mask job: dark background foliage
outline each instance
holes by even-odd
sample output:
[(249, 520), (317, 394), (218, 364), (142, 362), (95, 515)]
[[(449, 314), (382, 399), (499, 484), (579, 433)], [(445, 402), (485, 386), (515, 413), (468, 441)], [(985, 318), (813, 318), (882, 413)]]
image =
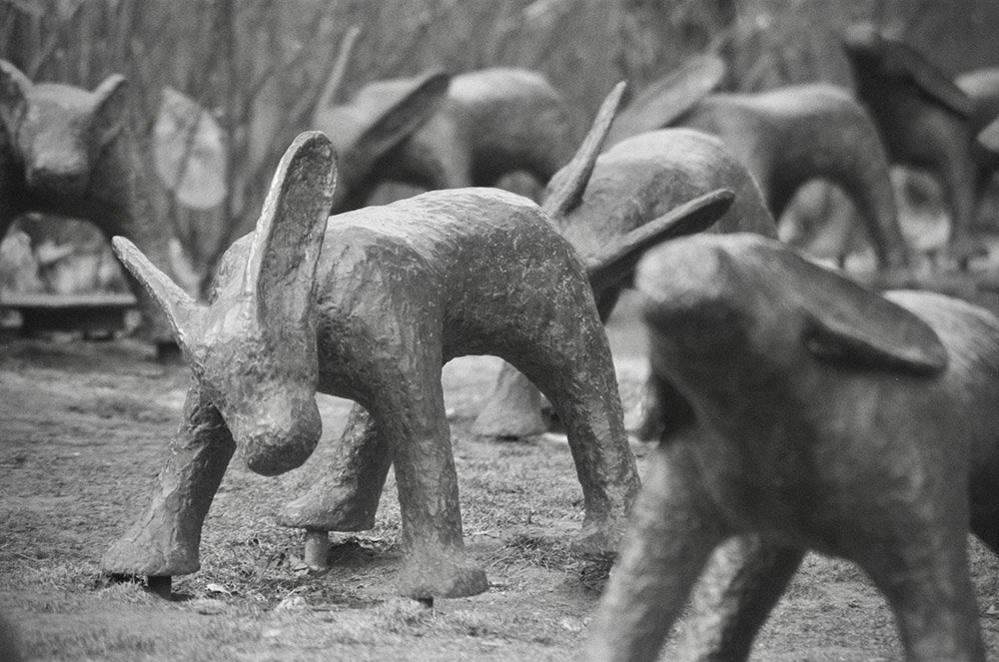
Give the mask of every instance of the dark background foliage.
[(340, 92), (343, 99), (369, 80), (414, 74), (437, 66), (453, 73), (501, 64), (542, 70), (571, 103), (581, 133), (602, 97), (617, 80), (627, 79), (636, 91), (692, 55), (709, 49), (721, 53), (731, 65), (726, 88), (756, 91), (788, 82), (823, 80), (851, 84), (837, 44), (837, 32), (855, 20), (869, 20), (905, 37), (951, 73), (999, 63), (999, 44), (993, 27), (999, 24), (999, 4), (993, 0), (469, 0), (0, 0), (0, 53), (37, 81), (59, 81), (92, 88), (112, 72), (123, 73), (133, 85), (133, 121), (137, 134), (148, 142), (165, 85), (180, 90), (210, 110), (231, 140), (227, 142), (228, 193), (222, 205), (210, 211), (187, 210), (162, 190), (159, 208), (199, 273), (206, 275), (231, 241), (251, 228), (269, 176), (283, 149), (304, 128), (324, 83), (329, 76), (344, 34), (354, 25), (362, 29)]

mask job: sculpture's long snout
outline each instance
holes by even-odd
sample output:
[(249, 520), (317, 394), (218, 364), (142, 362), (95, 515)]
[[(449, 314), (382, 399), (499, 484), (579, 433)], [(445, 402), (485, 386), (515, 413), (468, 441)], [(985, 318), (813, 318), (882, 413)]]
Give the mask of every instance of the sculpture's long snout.
[(309, 458), (316, 447), (322, 432), (322, 423), (317, 406), (313, 399), (292, 407), (283, 407), (273, 413), (257, 411), (249, 412), (254, 415), (249, 421), (240, 416), (227, 421), (237, 445), (241, 446), (244, 460), (248, 468), (261, 475), (274, 476), (299, 467)]

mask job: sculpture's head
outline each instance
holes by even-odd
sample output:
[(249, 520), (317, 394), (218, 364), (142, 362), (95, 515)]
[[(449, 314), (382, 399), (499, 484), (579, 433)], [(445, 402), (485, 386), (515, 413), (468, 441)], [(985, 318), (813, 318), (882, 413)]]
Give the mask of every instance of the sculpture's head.
[[(664, 241), (705, 230), (723, 216), (733, 202), (734, 194), (726, 189), (719, 189), (690, 201), (629, 231), (608, 237), (607, 228), (591, 226), (592, 209), (582, 210), (582, 222), (573, 213), (581, 205), (586, 188), (625, 92), (625, 84), (621, 81), (604, 100), (589, 132), (571, 161), (553, 176), (547, 187), (543, 207), (565, 238), (570, 241), (586, 268), (595, 298), (599, 301), (604, 292), (627, 285), (635, 265), (646, 250)], [(612, 200), (611, 204), (619, 206), (634, 203), (629, 200)]]
[(127, 120), (126, 80), (120, 75), (111, 75), (91, 92), (72, 86), (59, 84), (34, 84), (11, 63), (0, 59), (0, 121), (19, 160), (27, 185), (41, 194), (82, 195), (88, 187), (93, 166), (102, 151), (123, 129)]
[[(269, 476), (300, 466), (314, 450), (321, 433), (321, 422), (315, 400), (318, 366), (315, 332), (316, 319), (313, 288), (336, 178), (335, 154), (329, 139), (319, 131), (300, 134), (281, 158), (254, 233), (230, 249), (218, 274), (215, 292), (208, 307), (198, 304), (152, 264), (125, 238), (115, 237), (112, 244), (122, 262), (162, 307), (193, 373), (225, 421), (251, 469)], [(230, 253), (244, 259), (228, 259)]]
[(313, 119), (314, 127), (329, 133), (339, 157), (339, 184), (335, 193), (332, 207), (333, 211), (341, 211), (361, 205), (368, 185), (374, 176), (379, 159), (423, 126), (441, 107), (446, 99), (450, 81), (449, 75), (438, 70), (418, 77), (380, 81), (366, 85), (349, 103), (319, 109)]
[(791, 374), (801, 370), (804, 361), (926, 375), (944, 370), (948, 354), (933, 330), (913, 313), (842, 276), (813, 263), (781, 243), (752, 234), (740, 233), (722, 235), (702, 234), (666, 244), (646, 254), (636, 270), (636, 284), (644, 299), (644, 316), (649, 327), (653, 353), (680, 381), (700, 379), (702, 384), (728, 383), (729, 387), (751, 386), (743, 380), (758, 382), (770, 374)]
[(911, 85), (926, 96), (958, 115), (969, 117), (973, 110), (973, 102), (951, 78), (916, 49), (902, 41), (881, 32), (869, 24), (863, 23), (851, 26), (844, 32), (841, 42), (855, 74), (861, 95), (869, 98), (870, 94), (891, 95), (899, 93), (885, 86), (885, 81)]

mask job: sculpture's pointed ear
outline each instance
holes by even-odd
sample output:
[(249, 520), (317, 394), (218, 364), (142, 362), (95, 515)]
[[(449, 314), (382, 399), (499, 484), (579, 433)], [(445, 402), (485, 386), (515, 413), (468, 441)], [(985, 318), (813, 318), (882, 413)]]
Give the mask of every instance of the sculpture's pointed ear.
[(124, 127), (128, 119), (128, 84), (125, 78), (117, 73), (105, 79), (93, 92), (96, 101), (92, 123), (98, 144), (103, 145), (111, 141)]
[(994, 154), (999, 155), (999, 117), (990, 123), (987, 127), (980, 132), (977, 139), (980, 144)]
[(358, 155), (359, 160), (371, 164), (422, 126), (432, 115), (438, 111), (446, 98), (451, 78), (446, 72), (434, 71), (421, 77), (401, 93), (398, 99), (379, 112), (368, 118), (368, 123), (360, 132), (352, 147), (352, 152)]
[(647, 87), (622, 110), (615, 120), (606, 141), (608, 147), (624, 139), (641, 133), (667, 127), (719, 86), (727, 71), (725, 61), (713, 54), (702, 54), (689, 59), (681, 66)]
[(604, 100), (589, 131), (571, 161), (554, 176), (548, 186), (549, 191), (543, 205), (544, 210), (553, 217), (561, 217), (579, 205), (596, 161), (626, 90), (626, 84), (622, 81), (617, 84)]
[(585, 258), (588, 276), (595, 289), (609, 286), (620, 281), (630, 274), (645, 251), (666, 240), (703, 231), (712, 226), (730, 207), (734, 199), (733, 191), (725, 189), (719, 189), (690, 201), (672, 210), (666, 214), (629, 232), (603, 248), (600, 252)]
[(913, 47), (898, 40), (885, 37), (884, 42), (884, 58), (882, 66), (886, 72), (893, 76), (909, 77), (923, 93), (962, 117), (970, 117), (973, 112), (973, 103), (970, 97), (948, 76)]
[(243, 293), (256, 302), (258, 318), (264, 328), (268, 328), (266, 322), (281, 319), (293, 323), (304, 321), (312, 309), (312, 293), (316, 267), (321, 250), (336, 180), (336, 167), (334, 150), (327, 136), (321, 132), (313, 131), (299, 134), (286, 151), (275, 173), (253, 236), (244, 274)]
[(195, 300), (150, 262), (142, 252), (129, 240), (120, 236), (114, 236), (112, 240), (112, 247), (119, 260), (126, 268), (142, 285), (163, 311), (172, 329), (175, 339), (191, 361), (194, 357), (193, 346), (197, 336), (200, 320), (200, 309)]
[(0, 118), (9, 129), (13, 129), (19, 122), (27, 106), (27, 96), (32, 86), (31, 82), (17, 67), (5, 60), (0, 60)]
[(353, 25), (346, 32), (341, 42), (338, 54), (327, 79), (314, 107), (313, 116), (313, 124), (318, 127), (320, 122), (316, 118), (321, 117), (321, 113), (332, 106), (341, 87), (346, 74), (347, 66), (355, 45), (361, 33), (359, 26)]
[(839, 365), (926, 375), (939, 373), (946, 368), (948, 360), (947, 350), (931, 327), (912, 312), (840, 275), (813, 263), (774, 242), (760, 243), (766, 253), (757, 255), (761, 268), (778, 273), (780, 278), (791, 281), (802, 294), (798, 304), (804, 307), (805, 318), (801, 339), (808, 352), (821, 361)]

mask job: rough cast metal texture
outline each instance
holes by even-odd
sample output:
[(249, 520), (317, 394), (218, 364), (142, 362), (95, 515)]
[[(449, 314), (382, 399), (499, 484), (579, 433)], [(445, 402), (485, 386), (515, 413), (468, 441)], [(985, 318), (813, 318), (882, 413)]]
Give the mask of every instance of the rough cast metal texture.
[[(775, 223), (757, 185), (747, 170), (716, 137), (688, 129), (664, 129), (645, 133), (623, 140), (598, 157), (580, 204), (568, 213), (554, 219), (558, 229), (584, 259), (601, 251), (603, 247), (632, 233), (686, 201), (720, 188), (730, 189), (735, 195), (732, 205), (713, 227), (716, 232), (748, 231), (776, 237)], [(528, 380), (511, 366), (505, 365), (501, 370), (496, 389), (475, 422), (475, 430), (480, 434), (498, 437), (518, 437), (545, 432), (546, 424), (540, 412), (540, 399)], [(623, 288), (631, 283), (631, 270), (624, 273), (610, 272), (591, 274), (591, 281), (601, 318), (607, 320)], [(654, 436), (659, 417), (651, 408), (655, 406), (656, 398), (646, 398), (647, 409), (637, 434), (645, 439)], [(549, 194), (569, 172), (568, 167), (555, 176), (549, 188)]]
[(973, 140), (982, 125), (975, 126), (976, 102), (948, 77), (920, 53), (903, 43), (883, 35), (870, 26), (862, 24), (851, 27), (843, 37), (843, 46), (855, 78), (858, 96), (870, 111), (884, 139), (890, 159), (895, 162), (928, 170), (940, 183), (951, 220), (949, 252), (963, 265), (972, 257), (985, 252), (983, 242), (971, 232), (976, 210), (975, 184), (976, 170)]
[(732, 153), (746, 165), (757, 181), (775, 218), (779, 219), (799, 188), (813, 179), (823, 179), (841, 188), (854, 203), (882, 267), (906, 266), (909, 252), (899, 226), (893, 191), (889, 175), (889, 162), (877, 128), (868, 114), (846, 89), (827, 84), (805, 84), (789, 86), (752, 94), (711, 94), (677, 120), (676, 124), (698, 129), (720, 136)]
[(691, 404), (700, 426), (661, 444), (634, 510), (632, 525), (593, 622), (588, 649), (591, 660), (653, 660), (714, 548), (725, 544), (712, 560), (695, 603), (695, 637), (686, 653), (697, 659), (745, 659), (757, 631), (809, 549), (853, 560), (871, 577), (894, 610), (908, 660), (982, 660), (983, 651), (967, 562), (966, 537), (969, 529), (994, 551), (999, 551), (999, 426), (999, 321), (984, 309), (934, 293), (897, 291), (882, 297), (810, 262), (781, 244), (749, 235), (699, 236), (661, 246), (641, 261), (635, 281), (644, 298), (654, 376), (675, 383)]
[[(109, 238), (119, 234), (135, 242), (160, 268), (169, 268), (168, 230), (158, 222), (150, 197), (150, 189), (127, 118), (127, 82), (119, 75), (110, 76), (91, 92), (73, 86), (50, 83), (34, 84), (11, 63), (0, 60), (0, 240), (18, 216), (32, 212), (84, 219), (92, 223)], [(144, 316), (144, 334), (159, 344), (171, 343), (170, 331), (160, 311), (136, 280), (129, 276), (129, 283), (139, 302)]]
[(105, 555), (102, 568), (109, 573), (166, 576), (197, 571), (200, 528), (233, 448), (238, 447), (251, 470), (273, 475), (301, 465), (317, 443), (321, 427), (314, 396), (317, 391), (350, 398), (358, 403), (331, 470), (298, 507), (283, 516), (285, 524), (315, 530), (350, 530), (371, 526), (389, 463), (396, 467), (406, 558), (400, 576), (400, 592), (415, 597), (470, 595), (486, 590), (485, 573), (464, 553), (455, 471), (440, 381), (443, 362), (464, 354), (497, 353), (532, 377), (564, 419), (584, 498), (586, 514), (580, 544), (605, 551), (613, 546), (639, 484), (624, 430), (612, 359), (582, 264), (539, 207), (523, 197), (488, 188), (431, 192), (394, 204), (325, 218), (332, 195), (332, 150), (322, 133), (300, 135), (281, 162), (255, 233), (236, 242), (225, 255), (210, 306), (198, 307), (124, 241), (115, 240), (120, 255), (165, 306), (195, 376), (181, 426), (148, 510)]
[(450, 76), (435, 72), (418, 78), (380, 81), (366, 85), (347, 105), (333, 107), (317, 118), (317, 128), (326, 131), (335, 142), (342, 165), (341, 182), (334, 197), (334, 211), (359, 208), (380, 180), (390, 179), (407, 182), (430, 190), (493, 185), (504, 174), (518, 170), (528, 172), (543, 184), (570, 159), (575, 146), (571, 119), (562, 97), (543, 76), (531, 71), (512, 68), (492, 68)]

